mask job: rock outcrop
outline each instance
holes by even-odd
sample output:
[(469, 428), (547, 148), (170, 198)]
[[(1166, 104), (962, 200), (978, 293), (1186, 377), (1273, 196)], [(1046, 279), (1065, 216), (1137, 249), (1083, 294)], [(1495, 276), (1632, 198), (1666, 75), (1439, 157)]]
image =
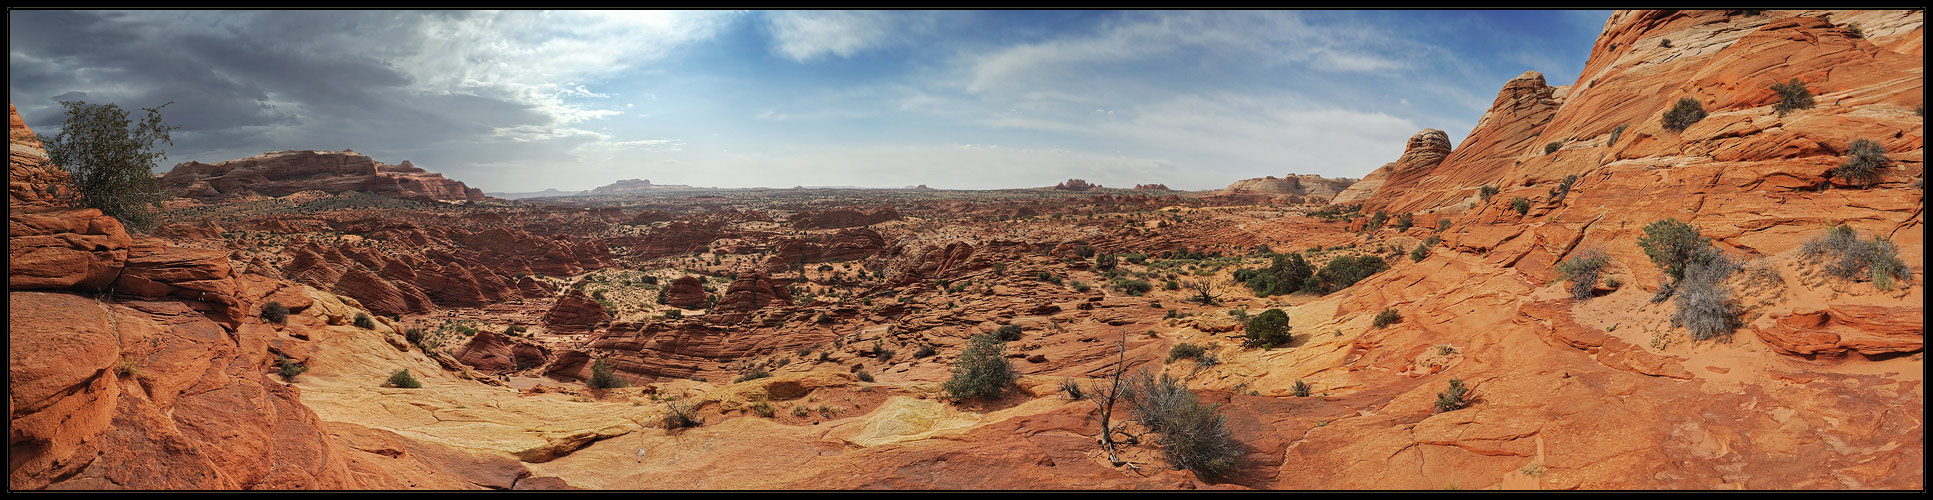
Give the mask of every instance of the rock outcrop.
[(1097, 184), (1091, 184), (1082, 179), (1070, 179), (1054, 186), (1050, 189), (1065, 191), (1085, 191), (1093, 189), (1098, 189), (1103, 187)]
[(672, 281), (662, 293), (665, 294), (664, 302), (670, 306), (686, 309), (697, 309), (705, 307), (707, 300), (707, 293), (703, 285), (703, 279), (695, 276), (683, 276)]
[(1354, 179), (1344, 178), (1331, 179), (1311, 174), (1291, 174), (1281, 178), (1270, 176), (1237, 181), (1224, 189), (1222, 193), (1235, 194), (1247, 194), (1284, 195), (1302, 197), (1306, 199), (1324, 200), (1336, 197), (1358, 182)]
[(610, 319), (610, 315), (600, 303), (583, 292), (581, 288), (573, 288), (557, 300), (551, 309), (544, 315), (544, 321), (553, 331), (566, 332), (583, 332), (591, 330)]
[(901, 217), (897, 210), (889, 206), (884, 206), (867, 209), (845, 208), (795, 213), (787, 219), (792, 225), (800, 229), (836, 229), (865, 226), (898, 219)]
[[(1331, 204), (1358, 203), (1371, 197), (1394, 177), (1401, 179), (1414, 179), (1417, 172), (1429, 172), (1444, 160), (1453, 150), (1445, 132), (1434, 129), (1424, 129), (1411, 137), (1408, 141), (1404, 152), (1397, 161), (1382, 166), (1358, 182), (1354, 183), (1330, 199)], [(1528, 76), (1536, 73), (1530, 72), (1523, 76), (1518, 79), (1529, 83)], [(1536, 75), (1534, 80), (1541, 83), (1541, 75)]]
[(311, 190), (329, 192), (362, 191), (398, 198), (428, 201), (482, 201), (486, 199), (482, 191), (417, 167), (406, 160), (398, 165), (388, 165), (349, 150), (333, 151), (290, 150), (265, 153), (261, 155), (211, 164), (192, 161), (179, 164), (161, 179), (163, 186), (180, 196), (209, 200), (216, 200), (248, 195), (281, 196)]

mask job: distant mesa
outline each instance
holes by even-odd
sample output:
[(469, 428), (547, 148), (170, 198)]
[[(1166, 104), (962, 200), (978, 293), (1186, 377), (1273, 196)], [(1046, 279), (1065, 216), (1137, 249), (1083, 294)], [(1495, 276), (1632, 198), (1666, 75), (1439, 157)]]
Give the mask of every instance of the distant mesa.
[(163, 187), (182, 197), (210, 200), (258, 195), (265, 196), (283, 196), (303, 191), (316, 190), (332, 193), (363, 191), (396, 198), (443, 202), (482, 201), (488, 199), (482, 191), (404, 161), (398, 165), (385, 164), (350, 150), (337, 151), (285, 150), (211, 164), (192, 161), (179, 164), (161, 179)]
[(1070, 179), (1058, 184), (1052, 188), (1053, 190), (1070, 191), (1084, 191), (1103, 188), (1097, 184), (1091, 184), (1082, 179)]
[(1172, 191), (1172, 189), (1163, 184), (1136, 184), (1133, 189), (1136, 190), (1149, 190)]
[(590, 190), (588, 195), (610, 195), (659, 190), (676, 190), (695, 189), (690, 185), (670, 185), (654, 184), (646, 179), (625, 179)]
[(553, 188), (541, 191), (533, 192), (507, 193), (486, 193), (486, 195), (491, 197), (509, 200), (513, 200), (533, 198), (577, 196), (587, 195), (590, 191), (561, 191)]

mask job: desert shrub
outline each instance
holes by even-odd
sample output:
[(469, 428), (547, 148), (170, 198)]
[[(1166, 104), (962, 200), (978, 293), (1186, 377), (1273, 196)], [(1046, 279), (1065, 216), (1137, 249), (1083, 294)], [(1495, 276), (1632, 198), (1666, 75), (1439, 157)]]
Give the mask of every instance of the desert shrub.
[(1309, 397), (1312, 391), (1312, 387), (1301, 379), (1297, 379), (1291, 387), (1292, 394), (1296, 397)]
[(875, 376), (863, 369), (855, 372), (855, 376), (861, 381), (870, 383), (875, 381)]
[(937, 354), (936, 348), (929, 344), (922, 344), (913, 355), (915, 359), (928, 357)]
[(46, 163), (67, 169), (75, 190), (66, 194), (71, 205), (86, 208), (94, 208), (136, 230), (144, 231), (156, 224), (155, 204), (171, 196), (152, 173), (157, 162), (166, 156), (164, 151), (155, 148), (156, 141), (172, 145), (170, 132), (180, 128), (167, 125), (160, 116), (160, 109), (168, 104), (153, 108), (143, 108), (147, 115), (137, 123), (129, 120), (129, 113), (115, 104), (91, 105), (81, 101), (60, 101), (66, 112), (65, 120), (56, 136), (37, 136), (47, 155)]
[(1607, 145), (1614, 145), (1620, 137), (1622, 132), (1628, 127), (1628, 124), (1621, 124), (1613, 129), (1607, 141)]
[(395, 372), (389, 377), (385, 384), (386, 387), (405, 388), (413, 389), (422, 387), (421, 383), (411, 375), (407, 369), (403, 369)]
[(994, 331), (995, 337), (1002, 342), (1016, 341), (1020, 339), (1023, 331), (1019, 325), (1002, 325)]
[(667, 319), (682, 319), (683, 315), (682, 310), (678, 309), (671, 309), (666, 311), (663, 316)]
[(1093, 247), (1086, 245), (1081, 245), (1075, 248), (1076, 255), (1084, 259), (1093, 257), (1096, 255), (1096, 251)]
[(1180, 343), (1171, 348), (1167, 361), (1171, 363), (1177, 360), (1184, 359), (1200, 359), (1206, 352), (1205, 348), (1200, 346), (1188, 343)]
[(1125, 394), (1132, 415), (1145, 427), (1161, 434), (1157, 441), (1171, 467), (1193, 471), (1204, 478), (1218, 476), (1233, 468), (1235, 458), (1241, 454), (1225, 427), (1226, 418), (1221, 415), (1219, 405), (1203, 404), (1197, 396), (1183, 387), (1172, 377), (1163, 373), (1158, 380), (1146, 369), (1130, 377)]
[(1500, 192), (1500, 188), (1496, 186), (1485, 185), (1479, 188), (1480, 197), (1482, 201), (1487, 202), (1492, 197)]
[(1411, 260), (1419, 262), (1427, 258), (1431, 251), (1431, 249), (1441, 241), (1439, 237), (1435, 236), (1431, 237), (1419, 243), (1410, 253)]
[(764, 366), (757, 366), (743, 373), (733, 381), (735, 383), (772, 377), (772, 374)]
[(1268, 296), (1293, 293), (1300, 290), (1304, 281), (1313, 274), (1313, 270), (1300, 253), (1273, 255), (1270, 267), (1251, 270), (1239, 270), (1234, 273), (1234, 278), (1248, 287), (1258, 296), (1264, 297)]
[(1091, 287), (1086, 283), (1081, 281), (1075, 280), (1070, 283), (1070, 285), (1075, 291), (1084, 293), (1090, 291)]
[(132, 356), (124, 356), (116, 364), (114, 370), (118, 377), (131, 377), (139, 374), (142, 368), (140, 360)]
[(1553, 202), (1564, 199), (1568, 194), (1574, 184), (1578, 179), (1578, 175), (1572, 174), (1563, 179), (1558, 185), (1550, 189), (1549, 194)]
[(1461, 379), (1453, 379), (1449, 381), (1448, 389), (1444, 392), (1440, 392), (1435, 403), (1436, 409), (1439, 413), (1457, 410), (1467, 407), (1469, 403), (1466, 399), (1468, 391)]
[(1852, 141), (1848, 146), (1847, 159), (1833, 170), (1833, 175), (1857, 184), (1870, 184), (1879, 181), (1879, 171), (1888, 161), (1883, 147), (1875, 141), (1863, 138)]
[(1872, 280), (1875, 286), (1883, 290), (1891, 289), (1894, 281), (1905, 281), (1910, 279), (1910, 271), (1897, 255), (1897, 246), (1875, 234), (1868, 239), (1861, 239), (1853, 229), (1843, 224), (1828, 229), (1825, 234), (1807, 241), (1802, 247), (1802, 255), (1813, 259), (1826, 258), (1825, 270), (1831, 275), (1847, 279), (1865, 278)]
[(1398, 231), (1405, 231), (1413, 226), (1413, 213), (1404, 213), (1397, 216), (1393, 227)]
[(1639, 238), (1638, 244), (1661, 271), (1674, 280), (1682, 279), (1685, 267), (1700, 250), (1709, 247), (1709, 240), (1701, 236), (1699, 230), (1687, 223), (1670, 218), (1652, 222), (1643, 228), (1644, 235)]
[(1070, 400), (1084, 400), (1087, 396), (1080, 383), (1071, 378), (1064, 378), (1060, 386), (1060, 393)]
[(1125, 260), (1132, 264), (1139, 265), (1144, 265), (1148, 257), (1145, 253), (1136, 253), (1134, 254), (1128, 254), (1124, 256)]
[(1661, 39), (1659, 46), (1663, 48), (1668, 48), (1672, 47), (1671, 43), (1669, 39)]
[(1592, 248), (1582, 251), (1559, 264), (1557, 268), (1571, 284), (1569, 289), (1574, 298), (1578, 300), (1590, 299), (1592, 291), (1599, 279), (1602, 268), (1609, 262), (1609, 258), (1603, 251)]
[(764, 418), (773, 418), (776, 414), (776, 410), (769, 402), (761, 400), (749, 405), (749, 409), (755, 414)]
[(888, 363), (895, 356), (896, 351), (885, 348), (879, 344), (875, 342), (874, 351), (874, 356), (877, 361), (882, 364)]
[(1854, 24), (1847, 24), (1846, 27), (1848, 35), (1853, 38), (1863, 38), (1863, 32), (1860, 27)]
[(1675, 102), (1673, 107), (1664, 114), (1662, 119), (1664, 128), (1675, 132), (1682, 131), (1708, 115), (1698, 100), (1690, 97), (1684, 97)]
[(1117, 289), (1131, 296), (1141, 296), (1152, 290), (1152, 285), (1146, 281), (1127, 279), (1117, 279), (1111, 284)]
[(1367, 277), (1387, 269), (1388, 265), (1384, 259), (1373, 255), (1335, 257), (1311, 278), (1316, 281), (1316, 286), (1311, 287), (1306, 281), (1304, 289), (1321, 293), (1349, 287)]
[(292, 382), (295, 377), (302, 373), (308, 371), (309, 367), (295, 362), (291, 359), (285, 356), (278, 354), (278, 359), (275, 365), (279, 374), (287, 381)]
[(1548, 155), (1562, 148), (1562, 141), (1553, 141), (1546, 144), (1544, 148), (1544, 154)]
[(1383, 328), (1391, 324), (1399, 323), (1403, 319), (1400, 313), (1395, 308), (1386, 308), (1377, 314), (1372, 321), (1373, 325), (1378, 328)]
[(406, 330), (404, 335), (406, 340), (413, 345), (421, 346), (426, 336), (424, 331), (420, 328), (415, 328), (413, 327)]
[(1163, 287), (1164, 290), (1173, 291), (1178, 291), (1181, 287), (1178, 281), (1173, 279), (1169, 279), (1164, 282)]
[(1097, 269), (1104, 270), (1110, 270), (1117, 267), (1119, 259), (1112, 254), (1107, 254), (1103, 253), (1096, 256), (1095, 259)]
[(1382, 227), (1383, 224), (1388, 221), (1388, 214), (1383, 210), (1379, 209), (1367, 220), (1363, 232), (1372, 232)]
[(1686, 265), (1683, 278), (1676, 283), (1674, 300), (1678, 308), (1672, 320), (1685, 326), (1696, 340), (1711, 339), (1731, 332), (1738, 323), (1736, 309), (1731, 300), (1730, 291), (1722, 284), (1738, 266), (1713, 248), (1707, 247), (1698, 252)]
[(615, 375), (614, 370), (609, 364), (606, 357), (600, 356), (595, 359), (592, 365), (592, 375), (587, 383), (592, 389), (623, 388), (627, 384), (620, 378)]
[(666, 405), (666, 411), (661, 420), (661, 425), (668, 430), (696, 427), (703, 424), (703, 420), (697, 417), (697, 405), (679, 401), (669, 401)]
[(1261, 347), (1266, 350), (1279, 345), (1287, 345), (1292, 338), (1288, 315), (1280, 309), (1271, 308), (1246, 320), (1244, 347)]
[(371, 318), (367, 313), (358, 312), (353, 321), (353, 325), (359, 328), (367, 330), (373, 330), (375, 326), (372, 316)]
[(1780, 98), (1778, 102), (1774, 104), (1774, 109), (1778, 115), (1782, 116), (1791, 111), (1811, 108), (1815, 105), (1813, 97), (1804, 84), (1795, 78), (1786, 83), (1773, 83), (1770, 88), (1777, 93)]
[(280, 324), (285, 322), (289, 313), (288, 308), (278, 301), (269, 301), (262, 306), (260, 316), (264, 320)]
[(1530, 205), (1528, 199), (1520, 196), (1512, 199), (1510, 203), (1511, 209), (1517, 212), (1521, 215), (1526, 215)]
[(1039, 281), (1057, 284), (1062, 283), (1061, 278), (1047, 271), (1043, 270), (1038, 272), (1036, 276)]
[(941, 386), (955, 400), (990, 397), (995, 396), (1012, 383), (1016, 375), (1011, 363), (1004, 355), (1005, 343), (995, 336), (982, 334), (970, 337), (966, 350), (958, 358), (951, 378)]

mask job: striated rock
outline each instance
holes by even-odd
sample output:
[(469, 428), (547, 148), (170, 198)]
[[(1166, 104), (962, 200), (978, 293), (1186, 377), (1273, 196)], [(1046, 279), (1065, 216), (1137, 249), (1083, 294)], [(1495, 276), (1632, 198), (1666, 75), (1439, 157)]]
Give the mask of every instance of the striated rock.
[(9, 151), (9, 206), (34, 208), (60, 206), (65, 204), (65, 198), (71, 194), (71, 177), (66, 170), (48, 162), (48, 155), (35, 133), (25, 125), (14, 106), (10, 102)]
[(455, 355), (456, 359), (478, 370), (488, 373), (514, 372), (525, 368), (541, 366), (549, 362), (550, 357), (548, 348), (522, 338), (508, 336), (489, 330), (482, 330), (472, 337)]
[(399, 198), (429, 201), (482, 201), (487, 198), (479, 190), (417, 167), (406, 160), (399, 165), (384, 164), (352, 151), (324, 151), (290, 150), (272, 152), (241, 159), (209, 164), (192, 161), (179, 164), (161, 179), (163, 186), (181, 196), (209, 200), (248, 195), (281, 196), (312, 189), (332, 193), (361, 191)]
[(764, 272), (745, 272), (739, 274), (726, 291), (712, 311), (723, 314), (748, 313), (773, 305), (791, 305), (791, 295), (783, 285), (777, 284)]
[(591, 330), (611, 317), (601, 304), (584, 293), (581, 288), (573, 288), (557, 300), (544, 316), (544, 321), (553, 331), (566, 332), (581, 332)]
[(1337, 196), (1359, 181), (1353, 179), (1343, 178), (1331, 179), (1311, 174), (1291, 174), (1281, 178), (1271, 176), (1241, 180), (1233, 183), (1223, 190), (1224, 193), (1233, 194), (1250, 193), (1272, 195), (1287, 195), (1305, 198), (1329, 199)]
[(707, 301), (707, 293), (703, 286), (703, 279), (695, 276), (683, 276), (671, 282), (662, 293), (667, 294), (666, 303), (671, 306), (686, 309), (698, 309), (704, 307)]
[(231, 321), (238, 321), (251, 314), (240, 299), (241, 285), (236, 279), (226, 253), (221, 251), (164, 246), (159, 241), (145, 241), (130, 248), (124, 269), (114, 283), (116, 293), (146, 298), (172, 297), (212, 304), (227, 314)]
[(9, 277), (9, 289), (63, 289), (100, 290), (111, 284), (119, 277), (133, 242), (117, 219), (104, 215), (97, 209), (29, 211), (21, 206), (9, 211)]
[(1924, 349), (1924, 308), (1851, 305), (1830, 305), (1821, 309), (1798, 310), (1787, 314), (1771, 314), (1771, 325), (1752, 328), (1760, 338), (1780, 352), (1799, 355), (1843, 355), (1852, 351), (1869, 356), (1920, 351)]
[(828, 210), (795, 213), (787, 219), (793, 226), (802, 229), (836, 229), (871, 225), (900, 218), (898, 211), (888, 205), (869, 209), (839, 208)]

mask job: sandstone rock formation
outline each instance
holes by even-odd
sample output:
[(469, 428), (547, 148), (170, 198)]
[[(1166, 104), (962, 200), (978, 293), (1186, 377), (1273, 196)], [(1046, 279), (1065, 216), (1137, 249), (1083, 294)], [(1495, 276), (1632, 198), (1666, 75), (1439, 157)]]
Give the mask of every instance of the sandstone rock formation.
[(1232, 194), (1244, 194), (1287, 195), (1312, 199), (1324, 200), (1335, 197), (1357, 182), (1353, 179), (1344, 178), (1330, 179), (1311, 174), (1291, 174), (1282, 178), (1271, 176), (1241, 180), (1231, 184), (1222, 192)]
[(695, 276), (682, 276), (671, 282), (664, 291), (666, 304), (683, 309), (697, 309), (705, 307), (707, 302), (707, 293), (703, 285), (703, 279)]
[[(1446, 132), (1434, 129), (1425, 129), (1410, 137), (1403, 154), (1398, 160), (1377, 169), (1360, 181), (1354, 183), (1331, 198), (1330, 203), (1335, 204), (1357, 203), (1369, 198), (1390, 181), (1391, 177), (1413, 178), (1420, 172), (1430, 172), (1450, 154), (1452, 150)], [(1527, 72), (1511, 82), (1516, 83), (1520, 81), (1527, 85), (1532, 81), (1541, 83), (1541, 76), (1533, 72)]]
[(864, 226), (900, 219), (900, 214), (890, 206), (882, 206), (869, 209), (841, 208), (827, 210), (795, 213), (787, 219), (793, 226), (802, 229), (835, 229)]
[(558, 299), (551, 309), (544, 315), (544, 321), (552, 330), (567, 332), (581, 332), (590, 330), (610, 319), (610, 315), (602, 305), (578, 288), (573, 288)]
[(1161, 191), (1173, 191), (1164, 184), (1136, 184), (1133, 189), (1136, 190)]
[(1054, 186), (1050, 189), (1065, 191), (1085, 191), (1093, 189), (1098, 189), (1103, 187), (1097, 184), (1091, 184), (1084, 180), (1080, 179), (1070, 179)]
[(211, 200), (247, 195), (280, 196), (310, 190), (329, 192), (361, 191), (399, 198), (429, 201), (482, 201), (487, 199), (480, 190), (417, 167), (406, 161), (398, 165), (388, 165), (352, 151), (326, 151), (290, 150), (271, 152), (240, 159), (208, 164), (192, 161), (179, 164), (161, 179), (163, 186), (180, 196)]

